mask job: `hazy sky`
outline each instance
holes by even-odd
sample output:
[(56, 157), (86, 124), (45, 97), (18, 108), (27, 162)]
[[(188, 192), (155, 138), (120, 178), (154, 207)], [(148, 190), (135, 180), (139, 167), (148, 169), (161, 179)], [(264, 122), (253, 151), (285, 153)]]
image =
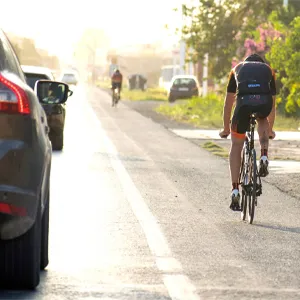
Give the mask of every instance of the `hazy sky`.
[(117, 47), (121, 45), (140, 43), (150, 43), (158, 40), (169, 41), (168, 32), (163, 29), (165, 23), (169, 23), (174, 27), (180, 22), (180, 18), (179, 14), (172, 11), (173, 8), (181, 4), (182, 0), (98, 0), (52, 0), (48, 1), (36, 0), (12, 0), (1, 3), (1, 9), (2, 13), (1, 18), (2, 29), (18, 34), (35, 38), (37, 45), (46, 49), (53, 53), (59, 54), (64, 56), (70, 53), (73, 45), (80, 36), (84, 29), (88, 27), (95, 27), (104, 29), (107, 33), (111, 40), (113, 45)]

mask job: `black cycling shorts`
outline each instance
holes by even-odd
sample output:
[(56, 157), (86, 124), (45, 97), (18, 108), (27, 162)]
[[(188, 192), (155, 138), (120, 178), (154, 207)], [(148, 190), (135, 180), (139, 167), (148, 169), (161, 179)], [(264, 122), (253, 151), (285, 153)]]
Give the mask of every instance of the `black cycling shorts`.
[(271, 112), (273, 104), (273, 100), (272, 95), (244, 95), (242, 96), (237, 96), (236, 105), (231, 123), (231, 130), (232, 134), (236, 137), (244, 138), (245, 134), (249, 127), (250, 120), (250, 116), (252, 113), (256, 113), (257, 117), (263, 119), (268, 117)]
[(118, 82), (114, 82), (113, 84), (112, 82), (112, 89), (120, 88), (118, 89), (122, 90), (121, 89), (122, 84)]

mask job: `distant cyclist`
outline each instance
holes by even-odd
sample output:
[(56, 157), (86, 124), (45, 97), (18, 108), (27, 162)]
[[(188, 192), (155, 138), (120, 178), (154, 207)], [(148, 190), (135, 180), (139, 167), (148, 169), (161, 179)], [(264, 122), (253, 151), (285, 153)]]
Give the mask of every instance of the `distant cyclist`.
[[(224, 128), (220, 133), (220, 137), (226, 137), (231, 133), (230, 167), (232, 184), (231, 201), (230, 209), (234, 210), (240, 210), (239, 202), (240, 198), (239, 189), (239, 176), (241, 164), (241, 154), (245, 138), (245, 134), (249, 126), (250, 114), (257, 112), (258, 132), (261, 149), (261, 155), (259, 169), (259, 176), (264, 177), (269, 174), (268, 167), (268, 155), (269, 137), (274, 139), (275, 135), (273, 128), (275, 117), (275, 97), (276, 93), (275, 78), (275, 73), (258, 54), (252, 54), (232, 69), (229, 76), (223, 114), (223, 122)], [(230, 128), (230, 120), (233, 104), (236, 104)]]
[(119, 95), (120, 97), (122, 87), (122, 83), (123, 77), (121, 73), (117, 67), (114, 72), (111, 78), (112, 90), (116, 89), (114, 88), (119, 88)]

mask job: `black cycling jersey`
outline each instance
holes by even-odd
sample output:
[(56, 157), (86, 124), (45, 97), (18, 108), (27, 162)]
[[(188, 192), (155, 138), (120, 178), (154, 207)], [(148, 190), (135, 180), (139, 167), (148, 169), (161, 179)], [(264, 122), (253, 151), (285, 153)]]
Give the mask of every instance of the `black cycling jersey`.
[(276, 95), (275, 73), (267, 63), (249, 61), (245, 61), (240, 63), (231, 70), (227, 87), (227, 92), (232, 93), (236, 93), (237, 96), (242, 95), (252, 95), (250, 94), (260, 95), (267, 94)]

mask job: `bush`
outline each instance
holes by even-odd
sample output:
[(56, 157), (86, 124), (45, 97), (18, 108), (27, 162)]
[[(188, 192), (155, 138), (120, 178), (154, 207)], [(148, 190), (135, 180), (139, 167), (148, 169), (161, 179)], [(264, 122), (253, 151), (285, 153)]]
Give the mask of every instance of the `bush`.
[(183, 121), (191, 123), (198, 127), (209, 128), (221, 128), (223, 123), (222, 121), (222, 117), (224, 100), (222, 96), (212, 93), (204, 97), (195, 97), (190, 99), (185, 102), (178, 104), (174, 105), (166, 104), (161, 105), (157, 108), (157, 112), (169, 116), (173, 119), (179, 121)]

